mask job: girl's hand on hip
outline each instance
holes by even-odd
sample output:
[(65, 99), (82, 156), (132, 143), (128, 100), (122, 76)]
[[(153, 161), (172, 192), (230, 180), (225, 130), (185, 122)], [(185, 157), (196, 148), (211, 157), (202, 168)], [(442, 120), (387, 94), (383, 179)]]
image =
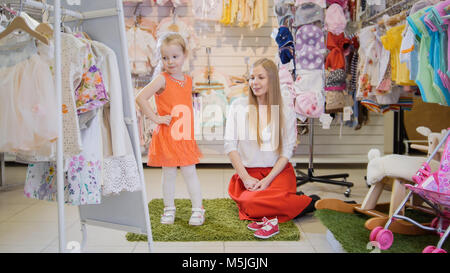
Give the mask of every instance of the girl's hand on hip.
[(157, 121), (156, 123), (159, 124), (169, 125), (171, 121), (172, 117), (170, 115), (166, 115), (164, 116), (158, 116)]

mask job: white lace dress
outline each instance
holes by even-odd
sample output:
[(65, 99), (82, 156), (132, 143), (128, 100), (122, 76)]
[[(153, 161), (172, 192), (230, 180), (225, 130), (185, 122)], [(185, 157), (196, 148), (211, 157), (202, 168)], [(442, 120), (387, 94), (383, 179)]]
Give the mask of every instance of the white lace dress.
[(141, 181), (137, 163), (134, 154), (131, 139), (127, 129), (124, 117), (122, 90), (118, 65), (116, 56), (113, 50), (101, 43), (93, 41), (91, 44), (97, 56), (102, 56), (102, 61), (97, 64), (103, 75), (103, 79), (106, 89), (109, 93), (110, 101), (109, 105), (105, 105), (103, 111), (103, 170), (103, 186), (102, 195), (116, 194), (122, 191), (127, 191), (132, 192), (141, 189)]

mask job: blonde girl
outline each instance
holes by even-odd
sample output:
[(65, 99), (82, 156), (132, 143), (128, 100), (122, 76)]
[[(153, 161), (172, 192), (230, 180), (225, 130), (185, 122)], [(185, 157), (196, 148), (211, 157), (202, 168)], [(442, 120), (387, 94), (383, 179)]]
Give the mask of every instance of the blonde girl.
[[(194, 125), (192, 103), (192, 78), (182, 72), (182, 68), (187, 55), (186, 41), (179, 33), (167, 33), (159, 39), (158, 44), (160, 59), (159, 65), (163, 71), (155, 76), (153, 80), (137, 94), (136, 101), (143, 113), (156, 123), (157, 127), (153, 132), (148, 154), (148, 166), (162, 167), (162, 186), (164, 205), (164, 212), (161, 218), (161, 224), (174, 224), (176, 208), (174, 201), (177, 169), (179, 165), (190, 195), (192, 204), (192, 214), (189, 221), (189, 225), (202, 225), (205, 220), (200, 185), (195, 166), (199, 161), (201, 153), (194, 138)], [(154, 113), (148, 101), (154, 95), (158, 113)]]

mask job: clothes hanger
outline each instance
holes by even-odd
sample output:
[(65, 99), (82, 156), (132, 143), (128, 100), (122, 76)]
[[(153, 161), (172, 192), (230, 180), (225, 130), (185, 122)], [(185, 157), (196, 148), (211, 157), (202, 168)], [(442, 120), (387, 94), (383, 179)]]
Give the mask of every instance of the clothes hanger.
[[(49, 39), (51, 39), (53, 36), (53, 28), (46, 22), (47, 20), (44, 21), (38, 25), (35, 30), (40, 33), (42, 34)], [(44, 3), (44, 7), (42, 13), (42, 17), (44, 20), (44, 15), (47, 10), (47, 5), (48, 4)]]
[(176, 23), (177, 16), (176, 11), (176, 7), (174, 7), (171, 9), (172, 17), (172, 24), (167, 28), (171, 31), (175, 32), (179, 32), (179, 28), (177, 24)]
[(4, 38), (11, 33), (16, 30), (22, 30), (26, 32), (38, 40), (47, 45), (49, 44), (49, 40), (43, 35), (36, 31), (30, 28), (23, 17), (17, 16), (11, 22), (6, 28), (3, 32), (0, 33), (0, 40)]

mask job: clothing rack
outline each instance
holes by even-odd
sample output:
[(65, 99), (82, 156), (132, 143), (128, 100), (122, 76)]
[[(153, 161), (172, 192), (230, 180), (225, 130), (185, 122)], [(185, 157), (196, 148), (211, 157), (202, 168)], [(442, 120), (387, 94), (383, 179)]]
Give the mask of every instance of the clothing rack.
[[(347, 182), (346, 180), (350, 175), (346, 173), (342, 174), (338, 174), (319, 176), (315, 176), (314, 173), (314, 118), (308, 118), (308, 122), (309, 128), (308, 132), (309, 138), (309, 155), (308, 168), (307, 173), (304, 172), (295, 167), (296, 173), (297, 187), (301, 185), (305, 184), (309, 182), (316, 182), (335, 185), (343, 186), (348, 187), (344, 193), (345, 197), (349, 197), (351, 192), (351, 187), (353, 187), (353, 182)], [(288, 27), (295, 40), (295, 31), (293, 31), (292, 24), (283, 24)], [(296, 78), (295, 55), (293, 60), (294, 68), (294, 76)], [(289, 18), (287, 14), (279, 21), (284, 21)], [(337, 179), (342, 179), (342, 181), (335, 180)], [(293, 6), (291, 2), (289, 6)], [(294, 9), (293, 14), (296, 13)], [(301, 126), (306, 126), (302, 124)]]
[[(309, 182), (318, 182), (322, 183), (342, 186), (346, 186), (347, 190), (343, 193), (347, 197), (349, 197), (351, 193), (351, 187), (353, 187), (353, 182), (347, 182), (346, 180), (350, 175), (346, 173), (342, 174), (337, 174), (318, 176), (314, 176), (313, 156), (314, 154), (313, 148), (314, 146), (314, 118), (308, 118), (309, 126), (309, 156), (308, 169), (307, 173), (305, 173), (297, 169), (296, 168), (297, 176), (297, 186), (305, 184)], [(342, 181), (335, 180), (337, 179), (342, 179)]]
[[(105, 40), (116, 53), (120, 71), (123, 94), (124, 114), (129, 116), (124, 118), (133, 146), (134, 153), (140, 174), (141, 192), (122, 192), (120, 195), (102, 198), (102, 204), (96, 205), (87, 205), (79, 206), (81, 229), (83, 237), (81, 250), (85, 247), (87, 237), (86, 224), (122, 230), (147, 234), (149, 251), (153, 251), (153, 243), (148, 208), (139, 142), (134, 99), (128, 56), (123, 7), (121, 0), (112, 1), (110, 0), (82, 1), (80, 7), (76, 7), (78, 11), (66, 8), (68, 5), (61, 6), (61, 0), (54, 0), (52, 5), (30, 0), (25, 0), (20, 3), (22, 7), (29, 7), (53, 12), (55, 63), (55, 85), (58, 104), (62, 104), (61, 43), (61, 15), (65, 14), (71, 17), (68, 21), (77, 21), (81, 20), (84, 25), (90, 26), (97, 36), (103, 37), (97, 41)], [(58, 217), (59, 252), (67, 252), (66, 243), (64, 205), (64, 183), (62, 129), (62, 112), (58, 114), (58, 130), (56, 163), (57, 175), (57, 195)], [(2, 163), (1, 174), (0, 182), (3, 183), (4, 171)], [(0, 155), (3, 163), (4, 156)], [(129, 205), (133, 206), (130, 211)], [(104, 31), (108, 29), (113, 31)]]
[(393, 5), (381, 12), (380, 12), (373, 16), (369, 18), (363, 20), (362, 23), (368, 23), (378, 18), (383, 15), (388, 13), (392, 10), (398, 7), (402, 6), (402, 10), (406, 10), (411, 8), (415, 3), (419, 1), (420, 0), (403, 0)]

